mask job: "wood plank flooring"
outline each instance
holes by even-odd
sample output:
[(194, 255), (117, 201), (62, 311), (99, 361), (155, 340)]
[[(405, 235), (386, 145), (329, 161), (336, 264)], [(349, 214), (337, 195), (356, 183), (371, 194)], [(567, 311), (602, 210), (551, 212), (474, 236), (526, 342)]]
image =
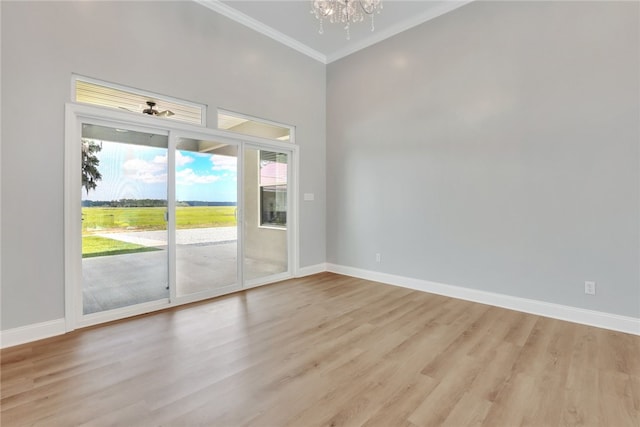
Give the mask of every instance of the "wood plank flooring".
[(640, 427), (640, 341), (639, 337), (327, 273), (287, 281), (208, 301), (79, 331), (1, 351), (1, 426), (315, 426), (585, 426)]

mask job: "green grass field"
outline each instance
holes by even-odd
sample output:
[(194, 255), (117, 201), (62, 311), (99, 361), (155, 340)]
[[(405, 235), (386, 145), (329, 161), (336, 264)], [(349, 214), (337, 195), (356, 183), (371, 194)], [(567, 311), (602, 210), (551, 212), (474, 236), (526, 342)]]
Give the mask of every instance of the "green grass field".
[(95, 257), (109, 255), (117, 255), (141, 252), (156, 251), (160, 249), (153, 247), (147, 247), (139, 245), (102, 237), (86, 235), (82, 239), (82, 257), (85, 258)]
[[(145, 231), (166, 229), (166, 223), (164, 217), (166, 211), (165, 207), (131, 208), (88, 207), (82, 209), (83, 227), (83, 235), (107, 231)], [(205, 207), (176, 207), (176, 225), (178, 229), (230, 226), (236, 226), (235, 206), (207, 206)]]
[[(82, 209), (82, 230), (83, 234), (82, 243), (83, 258), (107, 255), (112, 255), (159, 250), (155, 248), (142, 246), (94, 235), (95, 233), (112, 232), (126, 232), (164, 230), (167, 226), (164, 217), (166, 211), (165, 207), (127, 208), (90, 207)], [(207, 206), (203, 207), (176, 207), (176, 228), (181, 229), (219, 227), (236, 225), (236, 208), (232, 206)]]

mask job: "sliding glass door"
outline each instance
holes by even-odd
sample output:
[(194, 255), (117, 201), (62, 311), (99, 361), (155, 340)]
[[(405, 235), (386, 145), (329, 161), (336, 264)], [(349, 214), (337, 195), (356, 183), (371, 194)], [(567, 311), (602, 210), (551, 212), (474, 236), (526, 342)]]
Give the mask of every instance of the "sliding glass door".
[[(65, 154), (65, 245), (66, 307), (69, 330), (219, 295), (291, 277), (292, 273), (292, 232), (294, 228), (292, 170), (294, 149), (287, 149), (288, 143), (251, 136), (242, 137), (228, 132), (166, 123), (156, 118), (134, 118), (89, 107), (74, 105), (68, 109)], [(86, 113), (74, 116), (73, 111)]]
[(82, 233), (82, 313), (86, 315), (164, 299), (168, 299), (167, 224), (167, 163), (168, 135), (83, 123), (80, 148), (82, 155), (81, 225)]
[(234, 145), (207, 138), (203, 139), (180, 137), (177, 141), (175, 153), (175, 184), (176, 194), (175, 201), (176, 294), (178, 298), (192, 295), (219, 294), (238, 288), (238, 190), (237, 170), (238, 148)]

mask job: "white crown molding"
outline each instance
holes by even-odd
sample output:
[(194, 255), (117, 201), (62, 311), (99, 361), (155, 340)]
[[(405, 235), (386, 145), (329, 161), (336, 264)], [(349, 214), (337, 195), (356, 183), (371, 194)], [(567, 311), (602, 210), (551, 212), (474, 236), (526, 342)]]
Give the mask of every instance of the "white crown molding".
[(223, 3), (219, 0), (194, 0), (195, 2), (239, 23), (273, 39), (324, 64), (327, 64), (327, 56), (296, 40), (249, 16)]
[(450, 297), (504, 308), (537, 315), (636, 335), (640, 335), (640, 318), (624, 316), (552, 303), (500, 294), (406, 277), (328, 263), (327, 271), (387, 284)]
[(344, 48), (330, 55), (326, 55), (287, 35), (223, 3), (219, 0), (192, 0), (197, 3), (224, 16), (250, 28), (324, 64), (328, 64), (400, 33), (470, 3), (475, 0), (453, 0), (444, 2), (439, 5), (389, 28), (375, 32), (365, 39), (359, 42), (348, 43)]
[(327, 56), (326, 63), (330, 63), (345, 57), (351, 54), (389, 38), (409, 29), (431, 20), (465, 5), (470, 3), (475, 0), (465, 0), (457, 1), (447, 1), (438, 6), (416, 15), (398, 24), (381, 31), (376, 30), (372, 35), (357, 43), (348, 44), (342, 49), (333, 54)]

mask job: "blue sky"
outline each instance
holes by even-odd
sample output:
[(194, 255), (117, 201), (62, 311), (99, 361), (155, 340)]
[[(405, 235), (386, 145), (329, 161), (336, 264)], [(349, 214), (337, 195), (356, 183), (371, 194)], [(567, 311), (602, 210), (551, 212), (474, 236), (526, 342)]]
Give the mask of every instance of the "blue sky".
[[(103, 178), (97, 184), (97, 188), (88, 193), (82, 189), (82, 200), (105, 201), (116, 200), (125, 198), (134, 199), (167, 199), (167, 149), (110, 142), (103, 142), (101, 151), (97, 154), (100, 161), (98, 168)], [(202, 201), (237, 202), (236, 185), (236, 158), (232, 157), (185, 151), (176, 151), (176, 192), (178, 201)]]

